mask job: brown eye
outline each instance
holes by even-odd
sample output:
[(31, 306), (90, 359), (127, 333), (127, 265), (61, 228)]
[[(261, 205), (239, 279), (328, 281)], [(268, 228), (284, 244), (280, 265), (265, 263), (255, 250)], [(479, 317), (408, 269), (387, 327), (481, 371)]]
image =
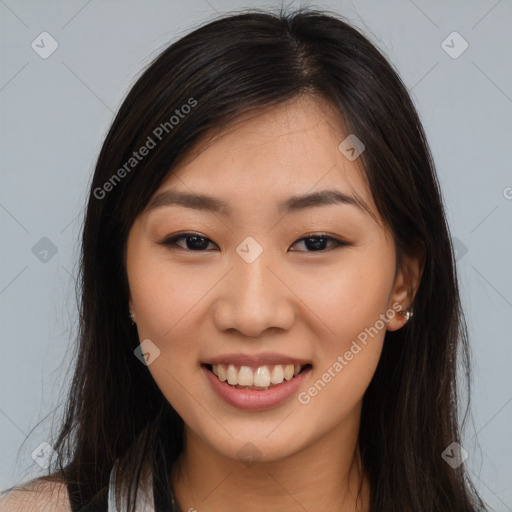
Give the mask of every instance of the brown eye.
[[(209, 244), (213, 242), (207, 238), (201, 235), (194, 233), (184, 233), (165, 239), (161, 244), (172, 248), (176, 248), (175, 247), (193, 251), (203, 251), (207, 249)], [(183, 240), (185, 240), (185, 246), (178, 244)]]
[[(209, 244), (217, 245), (205, 236), (195, 233), (182, 233), (165, 239), (161, 244), (172, 249), (177, 248), (198, 252), (209, 250), (208, 249)], [(318, 234), (314, 234), (302, 238), (296, 241), (293, 245), (303, 242), (306, 250), (291, 250), (294, 252), (323, 252), (343, 246), (348, 246), (353, 244), (326, 235)], [(185, 241), (183, 245), (183, 240)]]
[(293, 245), (294, 245), (303, 241), (306, 248), (306, 252), (318, 252), (325, 251), (330, 243), (330, 250), (341, 246), (352, 245), (348, 243), (334, 238), (326, 235), (314, 234), (300, 239), (296, 241)]

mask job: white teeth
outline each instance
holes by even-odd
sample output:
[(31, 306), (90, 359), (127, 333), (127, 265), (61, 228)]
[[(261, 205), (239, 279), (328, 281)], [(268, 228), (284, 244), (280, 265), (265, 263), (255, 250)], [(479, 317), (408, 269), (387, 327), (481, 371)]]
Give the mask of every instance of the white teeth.
[(238, 374), (238, 385), (245, 386), (252, 386), (253, 384), (253, 374), (252, 369), (246, 366), (241, 366), (240, 370)]
[(263, 387), (267, 387), (270, 385), (271, 381), (271, 377), (270, 372), (267, 366), (262, 366), (264, 367), (259, 367), (256, 371), (254, 375), (254, 386)]
[(218, 373), (217, 372), (218, 378), (222, 381), (226, 381), (227, 379), (227, 374), (226, 370), (223, 365), (213, 365), (213, 368), (216, 368)]
[(238, 381), (238, 373), (234, 365), (230, 364), (228, 367), (227, 372), (227, 378), (228, 384), (233, 385), (237, 385)]
[(288, 381), (292, 379), (294, 374), (294, 365), (290, 364), (284, 367), (284, 378)]
[(267, 365), (254, 368), (241, 365), (239, 371), (236, 366), (232, 364), (227, 365), (223, 364), (214, 364), (211, 371), (222, 381), (227, 381), (230, 385), (234, 386), (238, 385), (249, 388), (253, 386), (259, 388), (267, 388), (271, 385), (276, 385), (281, 384), (284, 380), (288, 381), (299, 374), (302, 368), (301, 364), (274, 365), (271, 372)]
[(271, 383), (274, 384), (279, 384), (283, 382), (284, 378), (284, 373), (283, 366), (281, 365), (275, 365), (271, 375)]

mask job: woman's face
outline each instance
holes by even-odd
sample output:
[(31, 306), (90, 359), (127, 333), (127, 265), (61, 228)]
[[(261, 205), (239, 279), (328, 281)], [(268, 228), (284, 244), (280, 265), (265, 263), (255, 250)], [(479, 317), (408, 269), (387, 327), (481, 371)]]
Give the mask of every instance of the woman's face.
[[(395, 247), (390, 233), (384, 228), (356, 159), (352, 161), (337, 147), (347, 137), (334, 111), (325, 103), (304, 97), (244, 118), (220, 134), (212, 143), (178, 165), (152, 198), (129, 232), (126, 263), (130, 289), (130, 303), (144, 352), (148, 354), (148, 368), (163, 394), (185, 421), (187, 434), (220, 455), (233, 459), (248, 457), (271, 461), (287, 457), (327, 440), (341, 442), (357, 438), (362, 397), (376, 369), (386, 329), (397, 330), (405, 321), (396, 311), (408, 307), (407, 285), (400, 271), (395, 282)], [(354, 201), (356, 195), (365, 202), (377, 221)], [(259, 389), (242, 389), (251, 383)]]

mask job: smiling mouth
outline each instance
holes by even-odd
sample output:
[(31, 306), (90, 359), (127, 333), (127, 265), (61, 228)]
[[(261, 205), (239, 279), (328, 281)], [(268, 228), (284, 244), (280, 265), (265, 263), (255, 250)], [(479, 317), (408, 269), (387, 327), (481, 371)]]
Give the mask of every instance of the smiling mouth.
[(242, 365), (226, 364), (206, 364), (205, 367), (217, 377), (220, 381), (225, 383), (234, 389), (255, 390), (264, 391), (278, 386), (285, 382), (289, 381), (305, 371), (310, 369), (313, 365), (309, 364), (302, 365), (298, 364), (270, 365), (264, 365), (257, 367), (251, 367)]

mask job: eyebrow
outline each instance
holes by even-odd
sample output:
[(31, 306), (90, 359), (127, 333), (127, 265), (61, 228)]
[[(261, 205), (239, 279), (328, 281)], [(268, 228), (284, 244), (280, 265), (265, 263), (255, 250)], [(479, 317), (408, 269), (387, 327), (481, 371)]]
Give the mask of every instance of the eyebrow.
[[(203, 211), (208, 211), (225, 215), (229, 215), (232, 211), (226, 202), (214, 197), (208, 195), (187, 193), (175, 190), (167, 190), (160, 193), (154, 197), (147, 207), (148, 211), (168, 206), (180, 206)], [(293, 196), (278, 204), (278, 208), (281, 213), (288, 213), (326, 205), (340, 204), (354, 206), (362, 211), (366, 211), (357, 199), (354, 197), (333, 189), (334, 190), (325, 190), (301, 195)]]

